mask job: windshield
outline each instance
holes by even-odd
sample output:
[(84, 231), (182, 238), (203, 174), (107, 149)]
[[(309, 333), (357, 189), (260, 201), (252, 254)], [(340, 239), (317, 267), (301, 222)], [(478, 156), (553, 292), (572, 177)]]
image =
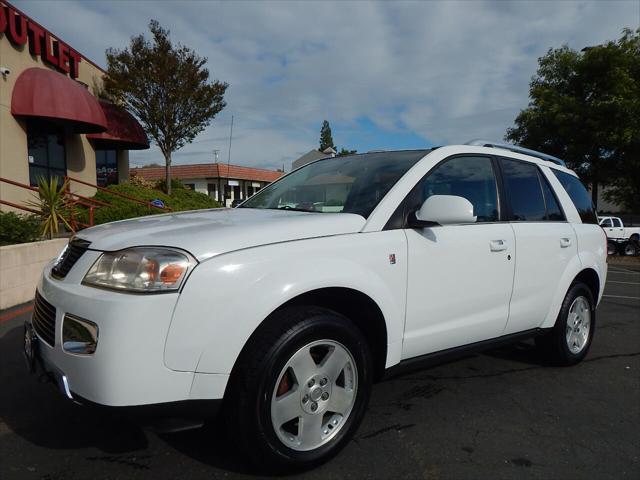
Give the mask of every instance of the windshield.
[(265, 188), (243, 203), (239, 208), (282, 209), (324, 213), (334, 213), (338, 212), (359, 214), (366, 218), (392, 187), (415, 163), (427, 154), (429, 150), (382, 152), (336, 157), (319, 160), (300, 168)]

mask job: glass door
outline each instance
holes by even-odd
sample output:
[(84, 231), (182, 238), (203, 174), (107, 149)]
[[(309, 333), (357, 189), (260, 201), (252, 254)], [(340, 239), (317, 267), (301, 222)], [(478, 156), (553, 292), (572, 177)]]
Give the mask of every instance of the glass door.
[(116, 150), (104, 150), (100, 149), (95, 151), (96, 157), (96, 169), (97, 185), (103, 187), (118, 183), (117, 152)]
[(60, 185), (67, 174), (65, 148), (65, 137), (63, 128), (50, 122), (30, 120), (27, 125), (28, 155), (30, 185), (37, 186), (39, 177), (47, 179), (54, 177), (58, 177)]

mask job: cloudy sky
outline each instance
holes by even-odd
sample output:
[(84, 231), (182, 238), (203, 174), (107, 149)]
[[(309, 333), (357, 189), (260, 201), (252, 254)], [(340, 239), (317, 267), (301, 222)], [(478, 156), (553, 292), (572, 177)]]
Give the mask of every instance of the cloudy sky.
[[(325, 2), (103, 1), (28, 1), (13, 1), (20, 8), (93, 61), (104, 67), (106, 47), (127, 47), (130, 36), (145, 32), (152, 17), (170, 30), (172, 39), (195, 49), (201, 56), (206, 56), (212, 77), (228, 82), (227, 107), (195, 141), (174, 154), (174, 163), (202, 163), (214, 160), (213, 150), (218, 148), (220, 161), (227, 161), (231, 115), (235, 116), (231, 163), (289, 170), (292, 160), (318, 146), (319, 128), (324, 118), (330, 120), (336, 145), (360, 151), (419, 147), (464, 142), (477, 137), (500, 140), (520, 109), (526, 106), (529, 80), (536, 70), (536, 60), (550, 48), (566, 44), (576, 49), (618, 38), (623, 28), (640, 26), (640, 0), (604, 1), (517, 1)], [(158, 149), (154, 147), (146, 151), (130, 153), (133, 165), (163, 161)]]

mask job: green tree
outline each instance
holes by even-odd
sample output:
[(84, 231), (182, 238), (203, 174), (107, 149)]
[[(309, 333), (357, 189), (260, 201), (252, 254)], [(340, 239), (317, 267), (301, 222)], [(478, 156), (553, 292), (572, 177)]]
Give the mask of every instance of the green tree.
[(514, 128), (508, 129), (505, 139), (526, 147), (536, 149), (562, 158), (591, 186), (593, 202), (597, 205), (598, 185), (610, 186), (609, 197), (631, 209), (639, 207), (640, 189), (640, 30), (625, 29), (620, 39), (593, 47), (586, 47), (580, 53), (566, 46), (548, 51), (539, 61), (538, 69), (530, 84), (530, 104), (516, 116)]
[(320, 139), (319, 144), (320, 148), (318, 149), (322, 152), (328, 148), (331, 148), (335, 150), (335, 146), (333, 141), (331, 129), (328, 121), (324, 119), (320, 132)]
[(169, 38), (169, 31), (162, 28), (157, 21), (152, 20), (149, 25), (153, 41), (149, 41), (142, 35), (132, 37), (129, 47), (122, 50), (108, 49), (106, 54), (108, 67), (104, 82), (106, 94), (128, 108), (140, 121), (148, 135), (153, 139), (163, 153), (165, 161), (167, 193), (171, 195), (171, 163), (172, 153), (193, 140), (227, 104), (223, 100), (228, 84), (217, 80), (209, 82), (209, 70), (204, 67), (207, 59), (199, 56), (192, 50), (179, 44), (174, 46)]
[(357, 153), (357, 150), (353, 150), (345, 149), (343, 146), (337, 154), (337, 156), (343, 156), (355, 154)]

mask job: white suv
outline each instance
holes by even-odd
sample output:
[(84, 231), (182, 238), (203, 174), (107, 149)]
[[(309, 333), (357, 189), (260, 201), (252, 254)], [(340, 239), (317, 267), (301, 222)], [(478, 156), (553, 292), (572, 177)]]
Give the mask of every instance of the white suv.
[(80, 232), (56, 261), (46, 268), (37, 289), (34, 314), (25, 331), (25, 350), (29, 359), (55, 377), (66, 396), (78, 402), (112, 406), (205, 405), (210, 416), (221, 406), (230, 427), (228, 431), (250, 457), (270, 467), (310, 466), (330, 457), (351, 438), (363, 417), (373, 382), (404, 366), (530, 337), (558, 364), (571, 365), (585, 358), (594, 333), (596, 306), (602, 295), (606, 276), (606, 240), (582, 183), (559, 160), (534, 152), (484, 144), (451, 146), (424, 150), (370, 153), (318, 160), (290, 173), (235, 208), (152, 216), (103, 225)]

